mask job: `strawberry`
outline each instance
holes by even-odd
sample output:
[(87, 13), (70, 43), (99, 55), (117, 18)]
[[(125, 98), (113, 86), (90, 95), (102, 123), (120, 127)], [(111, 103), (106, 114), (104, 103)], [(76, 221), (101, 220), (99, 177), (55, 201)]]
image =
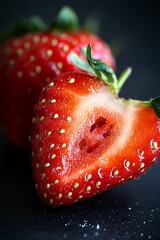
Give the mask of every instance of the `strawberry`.
[[(114, 59), (108, 45), (97, 36), (81, 29), (76, 29), (77, 21), (73, 19), (75, 16), (71, 10), (67, 8), (63, 8), (58, 15), (57, 22), (53, 23), (51, 29), (47, 29), (43, 23), (34, 18), (27, 24), (26, 22), (18, 24), (19, 32), (18, 32), (16, 27), (11, 35), (21, 34), (20, 36), (10, 37), (10, 38), (2, 41), (0, 47), (0, 94), (2, 97), (1, 101), (2, 105), (1, 114), (8, 137), (11, 142), (18, 147), (25, 148), (29, 146), (28, 136), (30, 132), (32, 110), (41, 89), (55, 77), (63, 72), (75, 70), (76, 68), (72, 63), (70, 59), (70, 53), (73, 51), (80, 55), (79, 47), (83, 48), (87, 46), (88, 42), (92, 43), (94, 56), (108, 63), (111, 67), (115, 67)], [(30, 33), (26, 33), (28, 30)]]
[(80, 65), (91, 73), (73, 72), (68, 72), (57, 77), (53, 84), (52, 82), (42, 90), (34, 109), (31, 140), (32, 146), (32, 162), (33, 174), (37, 191), (41, 199), (48, 205), (55, 206), (71, 204), (77, 201), (85, 199), (128, 180), (137, 178), (149, 168), (155, 162), (160, 155), (160, 127), (159, 123), (160, 111), (160, 97), (144, 102), (136, 100), (125, 100), (118, 97), (118, 93), (131, 71), (129, 67), (118, 79), (110, 67), (98, 60), (91, 58), (91, 49), (89, 44), (87, 51), (87, 57), (90, 68), (86, 63), (79, 59), (77, 55), (72, 54), (72, 59), (76, 65)]

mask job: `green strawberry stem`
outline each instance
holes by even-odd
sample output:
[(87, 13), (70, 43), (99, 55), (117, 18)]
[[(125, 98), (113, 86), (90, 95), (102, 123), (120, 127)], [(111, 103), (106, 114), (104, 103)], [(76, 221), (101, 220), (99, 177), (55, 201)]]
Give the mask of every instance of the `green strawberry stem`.
[(13, 37), (20, 36), (28, 33), (37, 32), (56, 31), (66, 32), (75, 31), (79, 28), (79, 24), (77, 15), (75, 13), (70, 7), (66, 6), (59, 11), (59, 12), (55, 20), (51, 25), (49, 28), (40, 17), (36, 16), (34, 16), (28, 19), (29, 20), (20, 19), (16, 21), (11, 30), (10, 30), (6, 33), (1, 35), (0, 38), (0, 40), (1, 42)]
[(118, 91), (121, 89), (125, 82), (131, 74), (132, 70), (132, 69), (133, 68), (129, 67), (125, 70), (124, 70), (118, 79)]
[[(79, 28), (79, 20), (76, 14), (73, 10), (73, 9), (68, 6), (64, 6), (59, 12), (55, 20), (51, 23), (49, 27), (45, 24), (45, 23), (40, 17), (36, 16), (34, 16), (28, 19), (29, 20), (21, 19), (17, 20), (10, 30), (6, 33), (2, 34), (0, 37), (0, 42), (4, 41), (10, 38), (23, 35), (28, 33), (41, 32), (50, 32), (54, 31), (65, 32), (74, 32), (78, 30)], [(95, 16), (90, 16), (83, 27), (85, 31), (93, 32), (97, 33), (100, 25), (100, 16), (99, 18)]]
[(49, 27), (48, 27), (39, 16), (34, 16), (28, 19), (29, 20), (21, 19), (17, 20), (8, 32), (5, 33), (0, 36), (0, 42), (4, 41), (10, 38), (23, 35), (28, 33), (37, 32), (44, 32), (57, 31), (64, 32), (76, 31), (79, 27), (78, 17), (77, 16), (73, 10), (69, 7), (66, 6), (62, 8), (58, 14), (54, 22), (53, 21)]
[[(106, 84), (110, 86), (111, 90), (112, 91), (117, 94), (118, 94), (123, 85), (127, 79), (130, 75), (132, 71), (130, 67), (125, 70), (120, 76), (121, 77), (117, 78), (113, 70), (113, 69), (103, 62), (99, 60), (92, 58), (91, 53), (91, 46), (92, 45), (88, 44), (86, 51), (82, 48), (81, 51), (86, 58), (88, 60), (86, 61), (73, 52), (70, 55), (72, 63), (79, 68), (97, 77)], [(150, 101), (144, 101), (129, 99), (128, 102), (132, 102), (139, 103), (143, 104), (153, 109), (159, 119), (160, 117), (160, 96), (157, 97), (157, 98), (149, 100)]]
[[(53, 31), (57, 30), (63, 32), (74, 32), (78, 30), (79, 28), (79, 20), (77, 15), (72, 8), (68, 6), (64, 6), (59, 12), (56, 18), (56, 19), (51, 25), (49, 29), (49, 31)], [(85, 31), (90, 32), (97, 34), (98, 34), (102, 20), (102, 16), (96, 13), (93, 13), (89, 15), (84, 24), (82, 27)]]
[(85, 21), (82, 27), (85, 31), (91, 32), (97, 35), (101, 34), (100, 33), (100, 29), (102, 22), (103, 18), (102, 14), (100, 15), (99, 13), (95, 12), (94, 12), (90, 14)]
[(157, 116), (160, 118), (160, 96), (157, 97), (148, 101), (143, 101), (142, 103), (149, 107), (153, 109)]
[(51, 25), (49, 29), (50, 30), (55, 30), (68, 32), (72, 32), (76, 31), (79, 27), (79, 23), (78, 18), (76, 14), (72, 9), (73, 8), (67, 7), (69, 6), (64, 6), (59, 12), (56, 19)]
[(110, 67), (105, 63), (100, 60), (92, 58), (91, 53), (91, 46), (89, 43), (86, 50), (82, 49), (81, 50), (83, 54), (87, 59), (88, 62), (85, 61), (76, 54), (72, 52), (70, 58), (71, 56), (71, 60), (75, 66), (76, 65), (79, 68), (88, 72), (96, 76), (102, 80), (105, 84), (110, 85), (111, 90), (115, 93), (118, 93), (125, 82), (131, 73), (131, 68), (127, 68), (120, 76), (118, 80), (116, 76), (116, 75), (111, 67)]

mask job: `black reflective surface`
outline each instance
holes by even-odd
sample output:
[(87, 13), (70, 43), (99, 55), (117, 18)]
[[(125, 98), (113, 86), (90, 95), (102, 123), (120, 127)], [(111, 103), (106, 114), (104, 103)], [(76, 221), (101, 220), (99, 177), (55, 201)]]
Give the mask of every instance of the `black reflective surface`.
[[(22, 239), (26, 240), (31, 239), (78, 240), (82, 239), (117, 240), (147, 240), (149, 239), (160, 240), (160, 190), (159, 183), (160, 161), (138, 180), (129, 182), (85, 201), (68, 207), (48, 208), (40, 202), (35, 192), (30, 164), (30, 153), (19, 150), (8, 144), (2, 128), (0, 130), (0, 239), (4, 240), (13, 239)], [(159, 9), (155, 2), (149, 1), (101, 1), (95, 2), (89, 1), (85, 2), (71, 1), (56, 1), (59, 3), (45, 3), (48, 1), (23, 1), (15, 0), (13, 7), (11, 1), (6, 0), (0, 10), (1, 21), (0, 22), (0, 27), (3, 31), (17, 16), (21, 15), (27, 17), (34, 13), (38, 13), (49, 22), (63, 4), (68, 4), (74, 7), (78, 13), (82, 22), (89, 12), (94, 10), (103, 14), (104, 18), (100, 33), (102, 38), (107, 41), (120, 50), (117, 60), (117, 70), (118, 74), (128, 66), (133, 66), (133, 73), (121, 92), (120, 95), (127, 98), (148, 99), (151, 97), (155, 97), (160, 94), (160, 78), (159, 73), (160, 65), (159, 61), (160, 49), (160, 43), (159, 31), (160, 27), (159, 18)], [(9, 14), (6, 22), (6, 11)]]
[(108, 239), (112, 240), (133, 239), (160, 239), (160, 201), (159, 174), (160, 162), (154, 166), (143, 176), (138, 180), (129, 182), (85, 201), (71, 206), (54, 208), (47, 207), (40, 202), (34, 190), (31, 174), (30, 165), (28, 159), (29, 152), (18, 152), (12, 146), (7, 146), (3, 152), (5, 161), (2, 161), (0, 167), (0, 174), (1, 178), (0, 185), (1, 192), (0, 203), (0, 210), (1, 214), (0, 219), (0, 239), (53, 239), (57, 240), (66, 239)]

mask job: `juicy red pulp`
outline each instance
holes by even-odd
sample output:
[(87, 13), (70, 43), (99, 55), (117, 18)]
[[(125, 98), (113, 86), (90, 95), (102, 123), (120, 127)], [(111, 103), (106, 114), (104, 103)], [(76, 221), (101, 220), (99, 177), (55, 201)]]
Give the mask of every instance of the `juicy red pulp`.
[[(74, 161), (79, 162), (80, 167), (84, 164), (88, 162), (92, 162), (94, 164), (100, 156), (109, 149), (114, 144), (117, 139), (117, 138), (121, 131), (121, 119), (120, 117), (100, 109), (96, 109), (91, 115), (90, 113), (87, 122), (83, 127), (84, 127), (84, 131), (83, 131), (78, 135), (80, 136), (76, 136), (75, 142), (72, 146), (72, 150), (71, 150)], [(104, 113), (100, 115), (99, 116), (100, 112)], [(95, 113), (96, 117), (94, 119), (94, 115)]]
[[(104, 140), (108, 137), (110, 136), (112, 125), (108, 125), (107, 122), (106, 118), (102, 117), (97, 118), (93, 124), (91, 126), (88, 135), (89, 133), (89, 135), (82, 139), (79, 143), (79, 147), (81, 150), (85, 150), (88, 153), (92, 152), (101, 145)], [(95, 137), (94, 140), (94, 145), (93, 142), (93, 136), (91, 136), (91, 135), (92, 131)]]
[(36, 105), (34, 111), (33, 131), (31, 139), (32, 143), (33, 158), (32, 163), (34, 179), (36, 183), (36, 188), (43, 201), (52, 206), (65, 205), (87, 198), (130, 179), (137, 178), (149, 168), (156, 160), (160, 153), (159, 121), (153, 110), (137, 102), (127, 102), (119, 98), (110, 91), (109, 87), (90, 75), (76, 72), (69, 72), (58, 77), (54, 82), (53, 86), (48, 85), (42, 92)]

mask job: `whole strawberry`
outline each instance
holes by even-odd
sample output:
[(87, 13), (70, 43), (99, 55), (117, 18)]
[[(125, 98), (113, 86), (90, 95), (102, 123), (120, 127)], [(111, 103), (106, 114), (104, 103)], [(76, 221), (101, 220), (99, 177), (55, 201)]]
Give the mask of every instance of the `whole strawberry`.
[[(55, 77), (67, 71), (75, 70), (76, 68), (72, 63), (70, 59), (70, 53), (74, 52), (81, 55), (79, 48), (85, 48), (89, 42), (93, 45), (93, 56), (104, 61), (114, 68), (115, 66), (114, 59), (108, 45), (95, 35), (77, 28), (77, 20), (72, 10), (68, 8), (63, 8), (60, 12), (54, 24), (48, 29), (39, 19), (34, 18), (28, 23), (18, 24), (18, 32), (16, 27), (13, 32), (4, 38), (0, 45), (0, 83), (1, 107), (0, 112), (9, 140), (18, 147), (25, 148), (29, 146), (28, 136), (30, 133), (31, 119), (33, 107), (41, 89)], [(10, 35), (17, 35), (20, 34), (20, 36), (11, 37)]]
[(72, 54), (72, 58), (76, 65), (81, 65), (84, 69), (88, 69), (91, 74), (79, 72), (68, 72), (57, 77), (55, 81), (50, 83), (41, 93), (34, 109), (31, 143), (32, 141), (32, 154), (33, 158), (32, 162), (33, 174), (37, 191), (41, 199), (47, 204), (51, 206), (55, 206), (71, 204), (77, 201), (85, 199), (114, 186), (123, 183), (128, 180), (137, 178), (149, 168), (154, 163), (160, 155), (160, 127), (159, 123), (160, 111), (160, 97), (149, 101), (144, 102), (136, 100), (126, 100), (118, 98), (118, 93), (124, 82), (130, 73), (130, 69), (128, 69), (117, 79), (112, 69), (100, 61), (92, 58), (90, 44), (87, 49), (87, 56), (90, 67), (74, 54)]

